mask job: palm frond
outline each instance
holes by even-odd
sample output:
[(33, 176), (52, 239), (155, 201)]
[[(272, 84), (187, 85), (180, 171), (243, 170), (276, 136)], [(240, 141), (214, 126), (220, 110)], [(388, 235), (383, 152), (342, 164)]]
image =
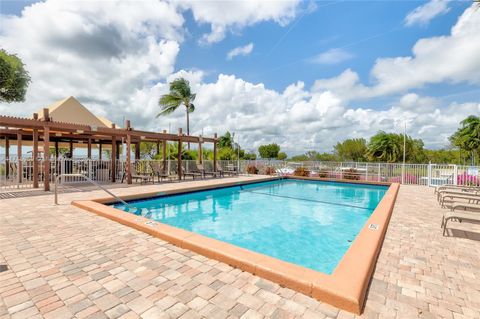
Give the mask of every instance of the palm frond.
[(189, 104), (188, 108), (187, 106), (188, 113), (190, 113), (194, 112), (195, 108), (194, 104)]

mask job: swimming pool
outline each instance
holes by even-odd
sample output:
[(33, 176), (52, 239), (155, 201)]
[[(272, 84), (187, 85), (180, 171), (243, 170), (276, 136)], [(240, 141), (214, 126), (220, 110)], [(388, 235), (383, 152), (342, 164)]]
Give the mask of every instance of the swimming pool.
[[(387, 191), (387, 186), (287, 179), (173, 195), (131, 201), (128, 203), (138, 209), (136, 213), (152, 220), (235, 245), (259, 253), (321, 272), (327, 274), (332, 274), (336, 267)], [(112, 204), (115, 208), (128, 211), (123, 204)]]

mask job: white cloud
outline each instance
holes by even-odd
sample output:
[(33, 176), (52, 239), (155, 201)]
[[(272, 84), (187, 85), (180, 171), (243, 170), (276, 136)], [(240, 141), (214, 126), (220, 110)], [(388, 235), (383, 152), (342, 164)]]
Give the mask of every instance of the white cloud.
[(448, 0), (430, 0), (429, 2), (416, 8), (407, 15), (405, 19), (405, 25), (409, 26), (418, 25), (425, 25), (429, 23), (432, 19), (438, 16), (446, 13), (450, 10), (448, 6)]
[(230, 60), (237, 56), (244, 56), (249, 55), (252, 51), (254, 46), (253, 43), (249, 43), (248, 45), (242, 46), (237, 47), (229, 51), (227, 55), (227, 59)]
[(340, 63), (353, 58), (353, 54), (349, 52), (339, 48), (333, 48), (318, 55), (314, 57), (310, 60), (310, 62), (320, 64), (335, 64)]
[(412, 50), (412, 56), (408, 56), (389, 58), (378, 58), (371, 71), (372, 86), (362, 85), (357, 73), (349, 69), (335, 78), (321, 79), (315, 82), (313, 89), (317, 91), (325, 89), (333, 90), (347, 99), (368, 98), (408, 91), (413, 88), (420, 88), (433, 83), (461, 83), (480, 84), (480, 60), (477, 55), (480, 50), (480, 11), (473, 5), (459, 17), (457, 22), (453, 27), (449, 35), (421, 39), (417, 41)]
[[(153, 81), (164, 79), (174, 71), (175, 62), (183, 36), (183, 17), (172, 4), (162, 1), (134, 2), (110, 1), (96, 2), (76, 1), (47, 1), (34, 4), (25, 8), (20, 16), (1, 16), (2, 28), (0, 32), (0, 42), (7, 51), (18, 54), (26, 65), (32, 79), (22, 111), (23, 114), (28, 114), (55, 101), (71, 95), (77, 96), (81, 100), (102, 115), (112, 116), (120, 110), (128, 117), (143, 117), (142, 106), (137, 104), (133, 97)], [(0, 112), (11, 112), (12, 105), (0, 105)]]
[(195, 21), (202, 23), (206, 23), (211, 25), (211, 33), (203, 35), (200, 42), (208, 44), (222, 41), (228, 31), (235, 31), (245, 27), (250, 26), (262, 21), (273, 21), (283, 26), (289, 23), (296, 15), (300, 0), (268, 1), (208, 1), (184, 0), (180, 2), (183, 8), (191, 10)]
[[(410, 89), (430, 83), (447, 82), (459, 82), (480, 83), (479, 11), (468, 9), (459, 19), (448, 36), (419, 40), (413, 50), (413, 56), (378, 60), (372, 71), (373, 84), (369, 86), (361, 83), (358, 74), (348, 69), (337, 77), (319, 80), (308, 90), (303, 82), (292, 83), (283, 91), (270, 90), (262, 83), (251, 83), (232, 75), (220, 74), (216, 80), (207, 83), (201, 70), (195, 71), (175, 70), (175, 63), (185, 31), (184, 20), (179, 9), (170, 3), (160, 1), (122, 2), (75, 2), (45, 1), (26, 8), (21, 17), (2, 17), (0, 40), (4, 49), (18, 54), (26, 64), (32, 78), (25, 104), (0, 104), (0, 113), (21, 116), (30, 116), (32, 112), (56, 100), (73, 95), (98, 115), (105, 115), (120, 124), (124, 117), (130, 119), (136, 128), (160, 131), (171, 126), (173, 130), (185, 126), (184, 112), (179, 110), (167, 117), (154, 118), (159, 111), (158, 98), (168, 90), (168, 82), (180, 76), (188, 79), (197, 95), (196, 110), (191, 117), (191, 133), (210, 135), (216, 132), (235, 131), (243, 147), (253, 150), (263, 143), (278, 142), (288, 153), (298, 153), (311, 150), (329, 151), (336, 141), (351, 137), (368, 137), (378, 130), (401, 131), (405, 118), (409, 121), (410, 134), (425, 140), (428, 146), (444, 146), (447, 142), (447, 138), (458, 126), (459, 121), (468, 115), (480, 113), (480, 103), (445, 104), (440, 100), (411, 93)], [(351, 107), (350, 100), (401, 92), (405, 95), (382, 111), (370, 108), (367, 101), (364, 107)], [(222, 22), (226, 30), (237, 25), (232, 18)], [(258, 20), (256, 16), (239, 24), (248, 25)]]

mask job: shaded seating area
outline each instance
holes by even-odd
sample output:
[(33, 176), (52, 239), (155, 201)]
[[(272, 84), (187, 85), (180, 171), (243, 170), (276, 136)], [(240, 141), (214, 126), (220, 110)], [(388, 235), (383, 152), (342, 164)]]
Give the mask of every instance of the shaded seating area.
[[(37, 188), (42, 187), (45, 191), (49, 191), (55, 175), (68, 173), (72, 171), (90, 176), (93, 180), (101, 177), (102, 181), (115, 183), (118, 178), (130, 185), (133, 181), (143, 183), (153, 181), (154, 177), (161, 181), (165, 179), (173, 180), (173, 173), (165, 170), (167, 161), (166, 154), (168, 143), (176, 143), (177, 147), (175, 176), (177, 180), (181, 180), (184, 175), (182, 161), (183, 144), (188, 143), (198, 144), (200, 155), (204, 143), (213, 143), (213, 157), (214, 167), (217, 167), (217, 133), (212, 137), (185, 135), (180, 127), (177, 134), (162, 132), (152, 132), (133, 129), (129, 120), (125, 120), (124, 127), (117, 127), (114, 123), (94, 115), (74, 98), (69, 97), (33, 114), (32, 118), (23, 118), (0, 115), (0, 139), (5, 148), (6, 175), (8, 181)], [(140, 160), (140, 145), (145, 142), (156, 143), (157, 147), (157, 155), (162, 154), (162, 167), (150, 167), (148, 172), (143, 171), (134, 165)], [(71, 155), (74, 148), (83, 148), (86, 152), (84, 168), (79, 168), (79, 160), (75, 158), (75, 167), (69, 166), (68, 158), (59, 162), (59, 148), (68, 147)], [(28, 166), (22, 152), (24, 146), (31, 147), (32, 151)], [(93, 159), (92, 150), (98, 150), (100, 163), (92, 164)], [(10, 154), (10, 148), (16, 144), (16, 162)], [(120, 149), (126, 150), (124, 164), (120, 159)], [(102, 158), (102, 150), (108, 150), (107, 154), (108, 158)], [(62, 161), (64, 166), (59, 165)], [(199, 175), (204, 176), (205, 172)]]

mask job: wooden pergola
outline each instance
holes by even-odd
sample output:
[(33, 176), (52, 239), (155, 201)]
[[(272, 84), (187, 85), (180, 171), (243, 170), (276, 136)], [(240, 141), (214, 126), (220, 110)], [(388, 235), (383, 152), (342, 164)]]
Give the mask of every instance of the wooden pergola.
[[(43, 108), (43, 117), (40, 121), (37, 113), (33, 113), (33, 119), (13, 117), (0, 115), (0, 128), (0, 138), (5, 138), (6, 154), (6, 159), (10, 157), (9, 150), (10, 140), (16, 140), (18, 158), (22, 158), (22, 141), (32, 141), (33, 179), (33, 188), (39, 188), (39, 177), (39, 141), (43, 140), (44, 156), (44, 191), (50, 191), (50, 146), (52, 142), (58, 150), (58, 143), (69, 143), (72, 152), (74, 143), (87, 143), (87, 157), (91, 158), (92, 144), (98, 144), (100, 153), (102, 145), (109, 145), (111, 149), (111, 158), (112, 172), (116, 171), (116, 161), (119, 157), (119, 147), (123, 139), (126, 143), (126, 179), (128, 184), (132, 184), (131, 159), (131, 146), (135, 145), (135, 159), (140, 159), (140, 142), (152, 142), (157, 143), (157, 154), (162, 143), (163, 159), (163, 168), (167, 168), (166, 148), (169, 141), (178, 142), (178, 180), (182, 178), (182, 143), (199, 143), (199, 160), (202, 161), (202, 143), (213, 143), (213, 170), (217, 170), (217, 133), (213, 137), (191, 136), (183, 135), (181, 127), (177, 134), (166, 133), (165, 129), (162, 133), (137, 130), (133, 129), (129, 120), (125, 121), (125, 128), (116, 128), (114, 123), (111, 128), (52, 121), (49, 116), (49, 108)], [(115, 182), (116, 175), (111, 173), (111, 181)], [(18, 171), (23, 171), (19, 166)]]

